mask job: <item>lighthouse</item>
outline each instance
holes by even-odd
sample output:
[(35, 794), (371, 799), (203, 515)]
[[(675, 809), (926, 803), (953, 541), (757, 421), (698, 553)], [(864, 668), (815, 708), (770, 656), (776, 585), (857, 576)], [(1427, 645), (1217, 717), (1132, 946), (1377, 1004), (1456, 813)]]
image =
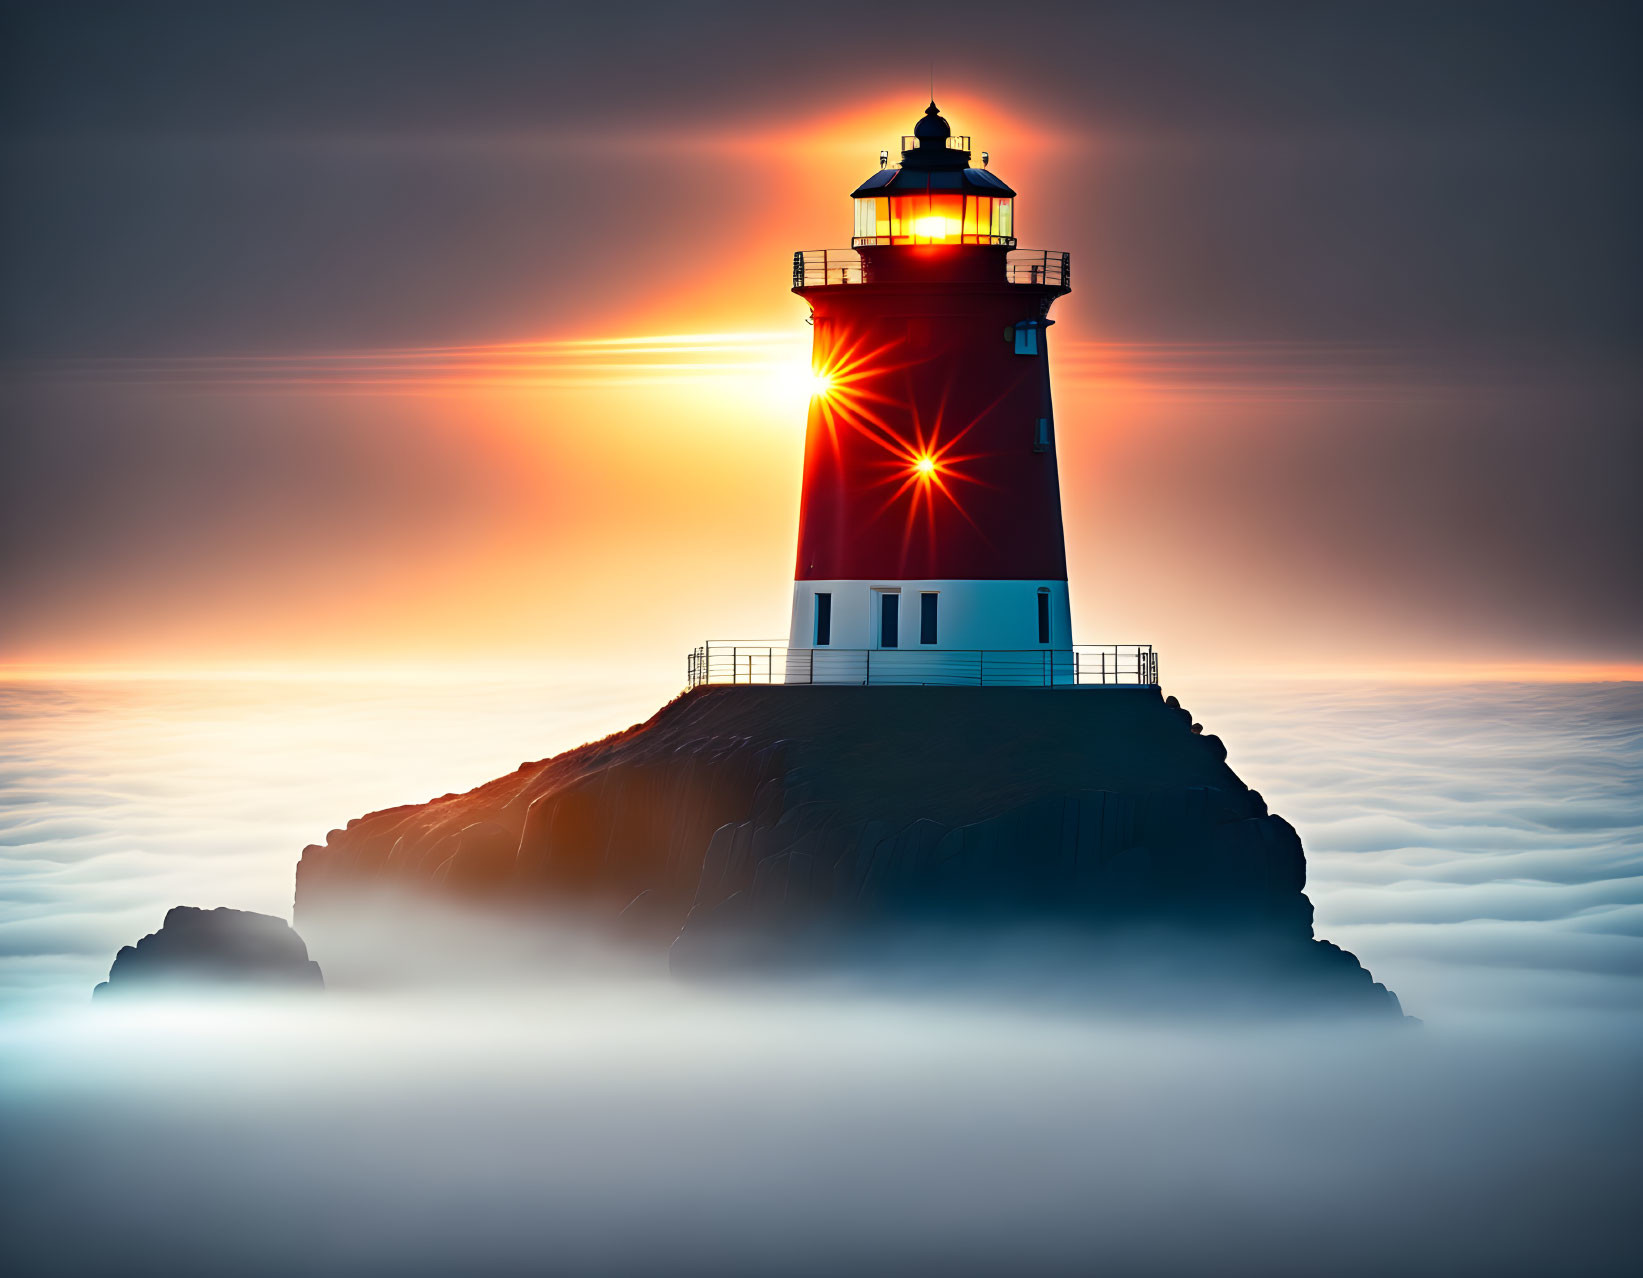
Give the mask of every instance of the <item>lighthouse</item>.
[(986, 166), (973, 164), (969, 137), (954, 135), (933, 100), (903, 144), (899, 166), (881, 152), (881, 167), (851, 193), (856, 218), (850, 249), (795, 253), (793, 291), (810, 305), (816, 387), (809, 406), (786, 680), (790, 683), (1074, 682), (1074, 660), (1047, 339), (1052, 303), (1071, 289), (1068, 253), (1016, 249), (1016, 192)]

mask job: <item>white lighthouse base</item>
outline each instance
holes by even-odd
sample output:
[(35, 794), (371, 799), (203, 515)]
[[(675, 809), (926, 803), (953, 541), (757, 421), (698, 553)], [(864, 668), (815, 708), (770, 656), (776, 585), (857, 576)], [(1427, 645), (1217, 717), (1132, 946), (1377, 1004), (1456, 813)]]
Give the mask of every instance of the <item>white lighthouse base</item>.
[(788, 684), (1019, 684), (1027, 687), (1075, 682), (1068, 589), (1066, 581), (972, 580), (845, 580), (796, 582), (785, 675)]

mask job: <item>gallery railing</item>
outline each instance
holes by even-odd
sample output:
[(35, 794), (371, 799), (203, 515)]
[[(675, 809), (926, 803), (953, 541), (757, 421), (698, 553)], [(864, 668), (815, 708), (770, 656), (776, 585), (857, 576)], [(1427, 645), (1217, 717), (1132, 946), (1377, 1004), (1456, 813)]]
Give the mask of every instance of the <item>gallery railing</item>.
[(796, 251), (793, 256), (793, 288), (865, 283), (863, 262), (855, 249), (821, 249), (823, 250)]
[[(793, 254), (793, 288), (874, 283), (872, 274), (855, 248), (800, 251)], [(1070, 289), (1070, 252), (1026, 249), (1011, 249), (1006, 257), (1005, 276), (1006, 282)]]
[(769, 641), (707, 641), (692, 651), (687, 658), (687, 685), (692, 688), (713, 684), (1016, 686), (1069, 687), (1142, 687), (1159, 685), (1158, 653), (1149, 645), (1076, 645), (1072, 647), (1018, 650), (788, 648), (785, 643)]
[[(971, 148), (971, 135), (951, 135), (943, 141), (943, 149), (948, 149), (969, 152)], [(924, 139), (920, 138), (915, 134), (900, 135), (900, 148), (904, 152), (922, 149)]]
[(1008, 256), (1006, 270), (1007, 278), (1011, 283), (1046, 285), (1070, 290), (1070, 252), (1022, 249), (1013, 251)]

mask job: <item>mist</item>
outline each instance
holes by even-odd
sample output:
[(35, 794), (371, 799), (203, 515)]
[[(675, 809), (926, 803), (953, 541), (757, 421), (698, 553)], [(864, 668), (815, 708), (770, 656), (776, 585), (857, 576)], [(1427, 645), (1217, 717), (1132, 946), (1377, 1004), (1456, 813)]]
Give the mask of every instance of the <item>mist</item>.
[(27, 1274), (416, 1273), (1250, 1273), (1623, 1273), (1643, 1135), (1635, 1080), (1643, 1075), (1638, 884), (1643, 709), (1635, 685), (1172, 684), (1306, 843), (1318, 933), (1353, 950), (1423, 1024), (1380, 1028), (1307, 1016), (1121, 1017), (1103, 1011), (1054, 937), (1028, 936), (992, 984), (950, 980), (992, 956), (938, 951), (892, 984), (813, 980), (737, 987), (676, 983), (660, 957), (612, 950), (562, 925), (405, 910), (297, 923), (329, 987), (308, 1001), (89, 1002), (112, 957), (182, 903), (288, 912), (296, 851), (350, 815), (467, 786), (631, 720), (657, 701), (655, 689), (487, 678), (406, 682), (264, 679), (8, 684), (0, 698), (0, 1176), (11, 1269)]
[[(482, 961), (386, 984), (320, 948), (333, 988), (309, 1000), (174, 1001), (30, 1014), (3, 1029), (9, 1251), (28, 1273), (954, 1273), (1301, 1274), (1622, 1272), (1640, 1163), (1635, 1081), (1643, 1047), (1633, 1021), (1547, 1014), (1468, 1026), (1374, 1028), (1342, 1021), (1144, 1022), (926, 989), (916, 997), (837, 985), (698, 987), (561, 942), (557, 964), (539, 952), (533, 979), (493, 980)], [(458, 920), (442, 936), (465, 953), (474, 933)], [(493, 922), (490, 959), (510, 944)]]

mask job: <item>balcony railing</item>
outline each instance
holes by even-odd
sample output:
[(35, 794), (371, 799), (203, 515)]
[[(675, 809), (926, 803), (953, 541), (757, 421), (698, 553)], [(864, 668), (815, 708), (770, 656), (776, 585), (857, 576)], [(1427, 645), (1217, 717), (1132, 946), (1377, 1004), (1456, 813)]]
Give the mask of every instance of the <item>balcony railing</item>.
[(861, 284), (867, 282), (861, 257), (854, 249), (796, 251), (793, 256), (793, 288), (849, 284)]
[(1006, 270), (1008, 280), (1013, 283), (1040, 285), (1070, 289), (1070, 253), (1065, 251), (1033, 250), (1013, 250), (1008, 256)]
[(687, 657), (687, 684), (691, 688), (712, 684), (1012, 686), (1063, 688), (1088, 687), (1146, 687), (1159, 685), (1158, 653), (1149, 645), (1077, 645), (1059, 648), (1013, 650), (788, 648), (785, 643), (752, 641), (705, 641)]
[(911, 244), (923, 246), (929, 245), (942, 246), (949, 243), (1014, 248), (1017, 242), (1013, 236), (972, 234), (963, 234), (957, 241), (935, 240), (904, 236), (854, 236), (851, 242), (852, 248)]
[[(951, 135), (945, 141), (945, 149), (963, 151), (967, 152), (971, 150), (971, 135)], [(921, 149), (923, 140), (916, 135), (901, 135), (901, 150), (904, 152)]]
[[(799, 251), (793, 254), (793, 288), (874, 283), (872, 272), (854, 248)], [(1062, 251), (1017, 249), (1008, 253), (1005, 266), (1005, 280), (1010, 283), (1070, 289), (1070, 253)]]

